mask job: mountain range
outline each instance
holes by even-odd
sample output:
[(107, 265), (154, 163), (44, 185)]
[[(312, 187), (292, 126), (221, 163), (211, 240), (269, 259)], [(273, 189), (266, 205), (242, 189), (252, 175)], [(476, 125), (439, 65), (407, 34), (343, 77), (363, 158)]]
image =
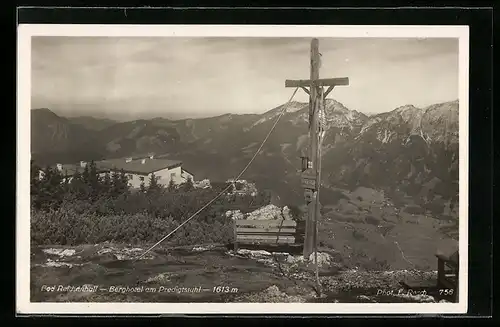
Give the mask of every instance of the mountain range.
[[(238, 174), (255, 152), (285, 105), (286, 111), (261, 151), (243, 178), (255, 181), (259, 187), (273, 189), (287, 202), (303, 202), (303, 192), (300, 186), (300, 157), (308, 143), (308, 103), (292, 102), (262, 113), (242, 115), (230, 114), (207, 118), (174, 120), (158, 118), (120, 122), (90, 117), (69, 118), (59, 116), (46, 108), (31, 110), (31, 147), (32, 159), (42, 165), (124, 156), (153, 152), (160, 156), (182, 160), (187, 170), (194, 173), (196, 179), (208, 178), (212, 180), (224, 181)], [(335, 189), (352, 190), (361, 186), (383, 190), (390, 196), (414, 196), (417, 201), (433, 201), (440, 198), (457, 202), (458, 188), (458, 101), (435, 104), (424, 108), (406, 105), (381, 114), (368, 115), (346, 108), (342, 103), (328, 98), (325, 103), (326, 134), (323, 143), (322, 180), (321, 202), (334, 203), (338, 197)]]

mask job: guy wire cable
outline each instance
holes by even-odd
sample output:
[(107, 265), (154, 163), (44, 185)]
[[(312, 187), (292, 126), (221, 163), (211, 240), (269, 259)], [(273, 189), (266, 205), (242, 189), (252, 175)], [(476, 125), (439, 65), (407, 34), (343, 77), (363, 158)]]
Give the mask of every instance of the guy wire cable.
[[(231, 184), (225, 188), (217, 195), (213, 199), (208, 202), (182, 223), (171, 232), (164, 237), (148, 249), (137, 258), (134, 261), (134, 262), (140, 259), (149, 252), (174, 233), (188, 222), (198, 215), (202, 211), (215, 201), (231, 187), (233, 186)], [(294, 97), (299, 87), (297, 87), (288, 101), (284, 106), (274, 123), (272, 127), (255, 153), (251, 159), (242, 171), (238, 175), (234, 180), (239, 180), (253, 162), (262, 149), (264, 145), (277, 125), (279, 121), (286, 111), (290, 103)]]

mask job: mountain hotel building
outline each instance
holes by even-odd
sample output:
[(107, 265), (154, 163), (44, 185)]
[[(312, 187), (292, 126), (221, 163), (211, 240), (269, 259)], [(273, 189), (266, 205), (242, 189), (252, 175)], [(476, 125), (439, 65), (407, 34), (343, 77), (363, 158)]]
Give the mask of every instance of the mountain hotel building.
[[(133, 188), (139, 188), (142, 182), (146, 186), (148, 186), (151, 175), (155, 175), (159, 184), (168, 185), (171, 179), (177, 185), (185, 182), (190, 178), (194, 183), (194, 175), (182, 168), (182, 161), (157, 158), (151, 155), (147, 157), (133, 158), (132, 157), (115, 159), (110, 159), (98, 161), (94, 161), (98, 173), (101, 177), (108, 173), (119, 173), (122, 169), (129, 178), (129, 185)], [(63, 175), (68, 177), (70, 183), (72, 178), (77, 172), (82, 173), (88, 163), (82, 160), (79, 164), (57, 164), (56, 167)]]

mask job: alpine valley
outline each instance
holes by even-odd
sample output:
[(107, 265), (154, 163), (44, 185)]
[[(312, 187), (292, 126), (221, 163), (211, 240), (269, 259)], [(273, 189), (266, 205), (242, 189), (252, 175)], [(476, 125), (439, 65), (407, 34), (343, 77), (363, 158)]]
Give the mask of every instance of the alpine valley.
[[(411, 197), (417, 206), (438, 215), (457, 216), (459, 163), (458, 152), (458, 101), (435, 104), (425, 108), (406, 105), (384, 113), (368, 116), (350, 109), (333, 99), (326, 99), (326, 134), (323, 142), (322, 183), (320, 198), (323, 205), (335, 205), (343, 196), (341, 191), (351, 192), (361, 187), (381, 191), (397, 205), (398, 200)], [(235, 115), (229, 114), (208, 118), (173, 120), (158, 118), (120, 122), (90, 117), (65, 118), (45, 108), (31, 110), (31, 145), (32, 159), (40, 165), (59, 163), (74, 163), (85, 160), (127, 156), (152, 152), (159, 156), (182, 160), (186, 169), (194, 174), (196, 180), (207, 178), (213, 181), (223, 181), (236, 176), (252, 157), (284, 107), (280, 106), (262, 114)], [(260, 153), (242, 178), (255, 181), (258, 187), (273, 190), (284, 203), (304, 203), (300, 179), (301, 156), (308, 143), (308, 103), (292, 102), (278, 124)]]

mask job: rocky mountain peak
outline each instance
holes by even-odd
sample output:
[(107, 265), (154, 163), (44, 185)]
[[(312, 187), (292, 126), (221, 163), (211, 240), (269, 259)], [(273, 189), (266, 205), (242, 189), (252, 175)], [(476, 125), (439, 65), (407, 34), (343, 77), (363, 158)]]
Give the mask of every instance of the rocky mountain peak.
[(433, 140), (439, 142), (450, 142), (454, 143), (458, 142), (459, 118), (459, 104), (458, 99), (454, 101), (441, 103), (432, 105), (425, 108), (422, 116), (421, 123), (422, 132), (428, 140)]
[(331, 98), (327, 98), (326, 100), (325, 98), (325, 110), (330, 112), (345, 113), (349, 112), (350, 110), (346, 108), (343, 104), (336, 100)]
[(367, 121), (368, 117), (362, 113), (357, 111), (348, 109), (341, 103), (333, 99), (325, 99), (325, 109), (326, 119), (330, 127), (336, 127), (353, 129), (360, 126)]
[(406, 123), (410, 123), (415, 120), (419, 120), (422, 116), (423, 110), (412, 105), (406, 105), (399, 107), (389, 113), (388, 120), (397, 120), (401, 119)]

